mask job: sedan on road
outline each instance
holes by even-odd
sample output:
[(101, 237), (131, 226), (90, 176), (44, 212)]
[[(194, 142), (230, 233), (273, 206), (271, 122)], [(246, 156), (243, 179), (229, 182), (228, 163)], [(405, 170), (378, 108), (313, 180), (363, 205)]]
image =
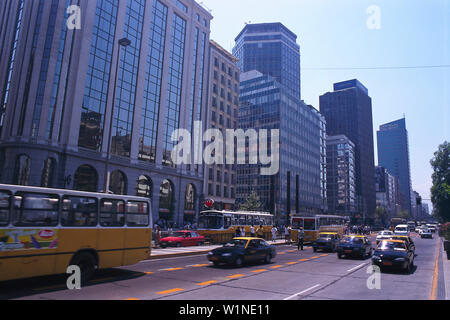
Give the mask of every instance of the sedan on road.
[(165, 248), (166, 247), (171, 246), (175, 247), (194, 246), (202, 245), (205, 241), (205, 238), (196, 232), (187, 230), (177, 231), (172, 235), (161, 239), (160, 242), (161, 247)]
[(381, 240), (388, 239), (395, 234), (392, 231), (388, 230), (384, 230), (379, 232), (378, 233), (376, 237), (376, 243), (378, 244)]
[(428, 238), (433, 239), (433, 235), (431, 231), (428, 229), (423, 229), (420, 234), (420, 235), (422, 239), (424, 238)]
[(378, 266), (381, 270), (384, 268), (400, 268), (410, 273), (414, 265), (414, 253), (410, 250), (408, 248), (405, 241), (399, 240), (382, 240), (378, 245), (372, 256), (372, 264)]
[(413, 241), (410, 236), (396, 235), (393, 236), (389, 238), (393, 240), (400, 240), (405, 241), (408, 249), (413, 251), (414, 254), (415, 250), (415, 245)]
[(351, 256), (355, 256), (359, 257), (363, 259), (367, 256), (372, 256), (372, 247), (371, 243), (367, 237), (362, 235), (348, 235), (343, 238), (338, 245), (337, 250), (337, 255), (340, 260), (344, 255), (347, 257)]
[(340, 239), (339, 234), (332, 232), (320, 232), (319, 235), (318, 239), (316, 240), (312, 243), (313, 251), (315, 252), (318, 250), (328, 251), (335, 252)]
[(215, 265), (219, 265), (221, 263), (232, 264), (238, 267), (242, 266), (244, 263), (262, 261), (269, 264), (276, 255), (276, 250), (274, 246), (269, 244), (263, 239), (251, 237), (238, 237), (233, 239), (222, 247), (215, 249), (208, 253), (207, 258), (210, 261)]

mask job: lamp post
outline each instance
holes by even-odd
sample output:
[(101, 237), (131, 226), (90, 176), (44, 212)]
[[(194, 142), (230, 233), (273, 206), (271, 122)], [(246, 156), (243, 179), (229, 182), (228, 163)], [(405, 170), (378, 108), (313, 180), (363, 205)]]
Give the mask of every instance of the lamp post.
[(125, 47), (130, 46), (131, 42), (128, 38), (123, 38), (118, 41), (117, 57), (114, 86), (112, 106), (110, 119), (108, 140), (107, 147), (107, 154), (105, 164), (105, 174), (104, 193), (109, 193), (110, 183), (110, 176), (109, 165), (111, 149), (111, 144), (113, 124), (114, 110), (115, 103), (116, 97), (116, 90), (117, 86), (119, 69), (120, 55), (120, 51), (121, 47)]

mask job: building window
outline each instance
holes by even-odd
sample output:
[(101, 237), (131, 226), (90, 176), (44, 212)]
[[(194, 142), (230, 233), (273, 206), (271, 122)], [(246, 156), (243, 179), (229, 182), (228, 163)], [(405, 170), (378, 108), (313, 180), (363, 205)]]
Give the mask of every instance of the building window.
[(74, 190), (90, 192), (97, 192), (98, 176), (96, 170), (92, 167), (88, 165), (81, 165), (77, 170), (74, 175), (74, 179), (73, 188)]
[(187, 188), (186, 186), (185, 199), (185, 204), (184, 209), (187, 210), (194, 210), (195, 208), (195, 197), (196, 195), (195, 188), (192, 184), (188, 184)]
[(52, 158), (49, 158), (44, 161), (44, 166), (42, 174), (41, 183), (41, 187), (49, 188), (53, 187), (54, 174), (56, 165), (56, 160)]
[(152, 199), (153, 188), (152, 187), (152, 181), (149, 177), (145, 175), (141, 175), (137, 181), (136, 190), (136, 196), (138, 196)]
[(29, 178), (31, 167), (31, 160), (29, 156), (25, 155), (19, 155), (16, 161), (16, 165), (15, 172), (14, 180), (15, 184), (27, 186), (29, 182)]
[(127, 179), (124, 173), (118, 170), (111, 172), (110, 181), (110, 189), (114, 194), (121, 195), (126, 195), (127, 193)]
[(172, 215), (174, 210), (173, 205), (174, 200), (173, 196), (174, 194), (174, 190), (172, 182), (169, 180), (164, 180), (160, 187), (159, 211), (159, 214), (160, 218), (165, 219), (169, 221), (172, 220)]

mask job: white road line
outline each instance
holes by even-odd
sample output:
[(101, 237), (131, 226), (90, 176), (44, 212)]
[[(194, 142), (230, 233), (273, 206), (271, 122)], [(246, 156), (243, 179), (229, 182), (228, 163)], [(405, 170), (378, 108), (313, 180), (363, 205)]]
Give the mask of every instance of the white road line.
[(362, 264), (361, 264), (355, 267), (348, 270), (347, 271), (347, 272), (351, 272), (359, 268), (360, 268), (365, 265), (369, 263), (364, 263)]
[(289, 300), (305, 293), (321, 285), (319, 284), (316, 285), (300, 292), (288, 297), (282, 300)]

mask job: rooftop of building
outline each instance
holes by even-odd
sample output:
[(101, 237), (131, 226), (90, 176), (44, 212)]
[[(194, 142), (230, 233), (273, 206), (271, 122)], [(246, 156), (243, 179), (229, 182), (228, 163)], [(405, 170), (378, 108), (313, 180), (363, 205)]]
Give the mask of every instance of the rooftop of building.
[(225, 49), (215, 41), (211, 39), (210, 41), (210, 45), (216, 49), (218, 51), (224, 56), (228, 58), (231, 62), (235, 63), (240, 60)]
[(384, 124), (380, 126), (380, 131), (388, 131), (398, 129), (406, 129), (406, 122), (405, 118), (404, 118), (397, 120)]
[(267, 33), (282, 32), (286, 34), (287, 34), (295, 43), (297, 39), (297, 35), (290, 30), (281, 23), (280, 22), (277, 22), (273, 23), (265, 23), (251, 24), (247, 24), (234, 40), (237, 42), (239, 38), (243, 35), (247, 33)]
[(356, 88), (354, 87), (359, 88), (368, 95), (369, 94), (368, 90), (361, 82), (356, 79), (351, 79), (353, 80), (342, 81), (344, 82), (339, 82), (334, 84), (334, 91), (347, 90), (345, 89)]

